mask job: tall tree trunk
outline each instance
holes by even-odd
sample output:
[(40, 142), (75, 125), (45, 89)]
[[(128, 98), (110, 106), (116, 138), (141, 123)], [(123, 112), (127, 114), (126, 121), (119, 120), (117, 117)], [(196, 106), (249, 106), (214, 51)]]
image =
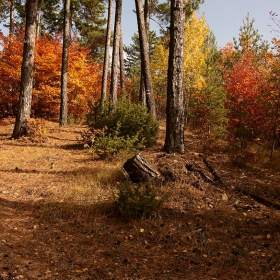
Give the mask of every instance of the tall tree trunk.
[(144, 7), (144, 16), (146, 31), (147, 31), (147, 35), (149, 38), (150, 25), (150, 21), (151, 5), (151, 0), (145, 0)]
[(183, 86), (184, 70), (184, 44), (185, 14), (186, 0), (173, 0), (171, 3), (171, 14), (170, 37), (169, 55), (168, 76), (167, 101), (167, 106), (166, 135), (164, 149), (167, 153), (177, 152), (182, 153), (185, 151), (184, 144), (184, 111), (185, 107)]
[(9, 22), (10, 20), (9, 31), (9, 35), (11, 38), (14, 34), (14, 28), (15, 24), (14, 20), (15, 22), (14, 15), (15, 5), (14, 0), (11, 0), (9, 4), (10, 4), (9, 11), (10, 9), (10, 18)]
[(25, 36), (24, 43), (23, 58), (21, 72), (21, 79), (20, 90), (19, 105), (14, 128), (12, 136), (14, 138), (18, 138), (22, 136), (27, 134), (26, 125), (31, 113), (32, 92), (33, 86), (33, 78), (34, 58), (36, 35), (36, 20), (38, 5), (38, 0), (27, 0), (25, 8), (26, 10), (26, 19)]
[[(143, 63), (141, 63), (141, 76), (140, 87), (140, 91), (139, 100), (142, 105), (146, 107), (147, 105), (147, 98), (145, 88), (144, 74), (143, 76), (144, 71), (143, 67)], [(144, 7), (144, 16), (146, 31), (148, 39), (149, 41), (150, 25), (150, 14), (151, 0), (145, 0)], [(148, 47), (149, 49), (149, 46)]]
[(149, 46), (147, 33), (145, 23), (143, 5), (142, 0), (135, 0), (138, 25), (139, 33), (140, 48), (141, 58), (141, 63), (143, 63), (143, 67), (142, 65), (141, 69), (143, 71), (143, 75), (146, 95), (147, 101), (147, 107), (150, 114), (156, 118), (156, 114), (155, 103), (152, 84), (152, 80), (150, 68), (149, 53)]
[(122, 30), (122, 26), (120, 26), (120, 34), (119, 51), (119, 55), (120, 73), (120, 87), (123, 94), (125, 91), (125, 70), (124, 59), (123, 42)]
[(275, 116), (273, 124), (272, 135), (273, 135), (271, 151), (270, 157), (272, 158), (274, 154), (276, 141), (277, 132), (278, 122), (280, 106), (280, 90), (278, 93), (278, 97), (277, 102)]
[(117, 100), (118, 78), (119, 70), (118, 64), (119, 60), (119, 52), (120, 32), (121, 22), (122, 4), (122, 0), (116, 0), (116, 4), (115, 21), (114, 30), (113, 51), (112, 57), (111, 78), (110, 98), (113, 106), (116, 104)]
[(68, 106), (67, 107), (68, 99), (67, 89), (68, 77), (68, 55), (70, 39), (70, 0), (64, 0), (64, 15), (63, 36), (63, 47), (62, 58), (61, 79), (61, 93), (60, 114), (60, 126), (63, 126), (67, 124)]
[(41, 30), (42, 18), (42, 11), (41, 6), (39, 9), (38, 7), (37, 18), (37, 38), (39, 38), (41, 34)]
[(105, 102), (106, 102), (107, 96), (107, 85), (109, 65), (110, 51), (111, 33), (111, 29), (113, 17), (113, 8), (114, 0), (109, 0), (108, 7), (108, 18), (107, 23), (106, 40), (105, 51), (104, 60), (103, 71), (102, 82), (101, 101), (101, 111), (103, 111)]

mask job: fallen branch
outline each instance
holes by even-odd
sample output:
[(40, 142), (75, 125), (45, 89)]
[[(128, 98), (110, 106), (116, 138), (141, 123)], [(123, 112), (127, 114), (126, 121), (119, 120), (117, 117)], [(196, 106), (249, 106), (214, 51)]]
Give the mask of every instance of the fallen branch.
[(213, 175), (214, 179), (218, 185), (219, 186), (223, 188), (223, 189), (227, 189), (227, 188), (223, 182), (221, 178), (218, 174), (216, 170), (214, 168), (207, 160), (202, 154), (199, 154), (199, 155), (203, 160), (203, 161), (209, 170), (212, 175)]
[(272, 207), (278, 210), (280, 210), (280, 205), (271, 201), (268, 200), (260, 196), (245, 190), (238, 187), (236, 187), (234, 189), (236, 192), (240, 192), (244, 194), (245, 195), (249, 196), (258, 202), (270, 207)]

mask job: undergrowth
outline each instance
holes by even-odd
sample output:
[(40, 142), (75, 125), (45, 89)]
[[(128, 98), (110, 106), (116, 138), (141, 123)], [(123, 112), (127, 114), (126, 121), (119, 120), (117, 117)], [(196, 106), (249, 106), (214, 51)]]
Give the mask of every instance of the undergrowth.
[(128, 220), (137, 218), (142, 217), (146, 217), (157, 213), (160, 208), (167, 197), (167, 195), (160, 198), (157, 193), (154, 186), (147, 184), (134, 184), (130, 182), (125, 182), (119, 186), (118, 191), (118, 197), (115, 203), (116, 208), (118, 213), (124, 218)]
[(90, 108), (90, 112), (87, 116), (87, 124), (89, 131), (82, 136), (87, 139), (92, 151), (101, 158), (111, 158), (123, 151), (130, 152), (140, 150), (144, 148), (153, 146), (156, 142), (158, 134), (158, 122), (148, 113), (146, 108), (138, 104), (133, 104), (129, 98), (124, 97), (123, 99), (119, 100), (113, 108), (111, 104), (106, 104), (101, 112), (100, 103), (93, 104), (89, 104)]

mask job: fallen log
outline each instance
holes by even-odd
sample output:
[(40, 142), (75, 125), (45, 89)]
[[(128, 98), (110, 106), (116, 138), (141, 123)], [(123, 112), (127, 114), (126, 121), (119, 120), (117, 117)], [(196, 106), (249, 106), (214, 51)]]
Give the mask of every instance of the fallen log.
[(274, 209), (280, 210), (280, 205), (277, 203), (273, 203), (275, 202), (270, 201), (265, 198), (258, 195), (250, 192), (239, 187), (235, 187), (234, 189), (236, 192), (240, 192), (244, 194), (245, 195), (249, 196), (255, 200), (256, 201), (260, 203), (261, 203), (266, 206), (276, 208)]
[(159, 172), (152, 166), (150, 162), (143, 157), (140, 153), (138, 153), (131, 158), (126, 161), (123, 166), (126, 171), (128, 174), (132, 182), (136, 183), (139, 182), (146, 182), (158, 180), (160, 176)]

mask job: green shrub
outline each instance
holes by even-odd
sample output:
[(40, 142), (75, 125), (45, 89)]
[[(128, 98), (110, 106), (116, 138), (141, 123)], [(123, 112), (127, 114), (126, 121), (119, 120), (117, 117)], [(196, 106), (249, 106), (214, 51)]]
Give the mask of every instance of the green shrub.
[(162, 205), (166, 197), (165, 195), (163, 198), (158, 198), (155, 190), (149, 185), (137, 184), (133, 184), (129, 182), (124, 182), (119, 188), (118, 198), (115, 202), (118, 212), (122, 216), (126, 219), (131, 219), (138, 218), (144, 216), (148, 216), (153, 213), (158, 211)]
[(148, 113), (146, 108), (138, 104), (132, 103), (129, 98), (122, 98), (113, 108), (110, 104), (106, 105), (102, 114), (101, 112), (99, 103), (95, 104), (90, 104), (90, 112), (87, 116), (87, 124), (89, 128), (92, 150), (101, 157), (109, 157), (120, 152), (122, 150), (130, 151), (143, 149), (145, 147), (150, 147), (156, 143), (158, 132), (158, 122)]

